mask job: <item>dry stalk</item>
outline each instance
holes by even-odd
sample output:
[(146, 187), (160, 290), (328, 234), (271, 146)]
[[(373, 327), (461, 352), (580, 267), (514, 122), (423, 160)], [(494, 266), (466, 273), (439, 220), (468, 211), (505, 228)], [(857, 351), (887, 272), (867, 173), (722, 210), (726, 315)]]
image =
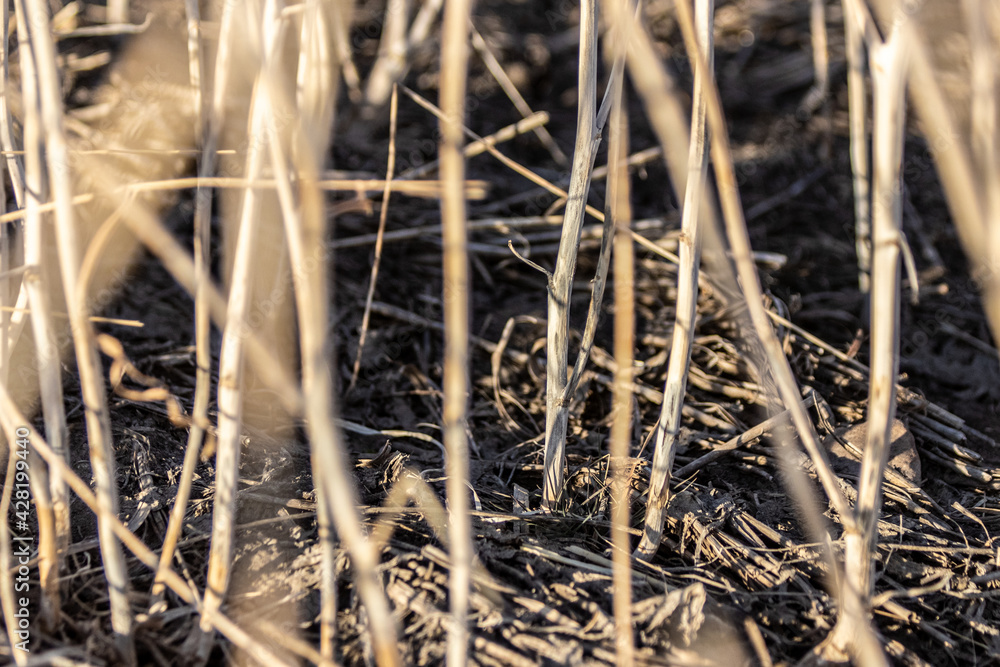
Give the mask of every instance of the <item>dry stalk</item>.
[(398, 114), (398, 88), (393, 86), (390, 102), (390, 132), (385, 185), (382, 195), (382, 202), (375, 242), (374, 259), (361, 323), (358, 347), (352, 371), (348, 392), (355, 386), (359, 373), (370, 320), (371, 306), (374, 296), (380, 266), (393, 177), (395, 171), (396, 149), (396, 138)]
[[(14, 234), (13, 227), (6, 225), (0, 225), (0, 382), (6, 382), (9, 375), (9, 365), (10, 351), (14, 346), (10, 344), (9, 336), (12, 312), (17, 312), (17, 307), (10, 305), (11, 289), (11, 279), (17, 277), (11, 273), (12, 259), (12, 238)], [(4, 200), (0, 205), (0, 213), (6, 209), (6, 190), (3, 194)], [(18, 288), (18, 295), (22, 291), (20, 282)], [(23, 314), (18, 316), (23, 318)]]
[[(613, 565), (615, 637), (617, 664), (623, 667), (631, 667), (635, 661), (635, 644), (632, 623), (632, 571), (629, 529), (631, 522), (630, 483), (630, 455), (632, 431), (633, 394), (632, 390), (635, 328), (634, 262), (632, 241), (629, 232), (631, 212), (629, 174), (626, 162), (628, 151), (628, 118), (622, 92), (622, 77), (616, 77), (612, 87), (611, 132), (609, 147), (609, 190), (608, 217), (614, 221), (615, 230), (614, 239), (614, 353), (616, 365), (613, 395), (610, 458), (612, 508), (612, 561)], [(615, 59), (620, 63), (627, 35), (621, 31), (616, 34)]]
[[(10, 268), (12, 264), (12, 239), (14, 232), (11, 226), (0, 224), (0, 382), (6, 382), (9, 376), (10, 352), (13, 347), (10, 343), (9, 337), (12, 311), (16, 313), (18, 309), (10, 304), (11, 290), (11, 279), (16, 277)], [(0, 203), (0, 213), (6, 209), (6, 190), (3, 194), (4, 201)], [(18, 288), (18, 295), (22, 291), (20, 282)], [(23, 314), (18, 316), (23, 318)]]
[(546, 425), (544, 455), (543, 511), (553, 512), (563, 491), (566, 443), (569, 407), (566, 397), (568, 361), (569, 309), (578, 248), (597, 144), (600, 140), (596, 126), (597, 100), (597, 33), (596, 0), (585, 0), (581, 5), (578, 89), (578, 118), (572, 172), (556, 264), (548, 282), (548, 311), (546, 361)]
[(854, 14), (856, 8), (851, 2), (844, 0), (842, 4), (848, 66), (848, 82), (850, 137), (850, 156), (851, 160), (855, 218), (855, 242), (858, 261), (858, 282), (861, 293), (868, 293), (870, 285), (871, 247), (870, 193), (867, 130), (867, 97), (864, 78), (865, 66), (864, 38)]
[[(667, 165), (674, 188), (679, 192), (685, 191), (688, 174), (687, 155), (690, 146), (688, 119), (678, 97), (678, 92), (673, 78), (669, 76), (659, 61), (650, 39), (636, 17), (625, 11), (617, 4), (609, 1), (603, 6), (612, 26), (622, 22), (630, 24), (627, 48), (627, 62), (630, 79), (644, 101), (652, 127), (662, 147), (662, 155)], [(712, 208), (703, 202), (702, 209), (708, 216)]]
[[(202, 618), (201, 629), (204, 634), (199, 653), (206, 656), (211, 647), (211, 626), (208, 617), (219, 609), (226, 595), (230, 583), (236, 508), (236, 490), (239, 475), (243, 408), (244, 344), (251, 295), (249, 277), (254, 264), (255, 235), (260, 224), (257, 202), (259, 191), (249, 187), (244, 191), (233, 265), (227, 313), (220, 354), (218, 400), (218, 439), (216, 463), (216, 488), (213, 512), (213, 525), (204, 603), (207, 615)], [(267, 94), (259, 86), (254, 88), (251, 104), (251, 135), (260, 139), (248, 143), (245, 174), (252, 180), (262, 175), (268, 139), (266, 133), (268, 116), (273, 113)], [(256, 34), (262, 57), (275, 53), (283, 36), (282, 21), (266, 36)], [(248, 19), (251, 23), (262, 20), (251, 11)]]
[[(16, 238), (14, 225), (0, 224), (0, 276), (0, 305), (4, 310), (0, 314), (0, 381), (6, 381), (9, 373), (9, 359), (22, 330), (26, 314), (23, 310), (27, 303), (27, 296), (23, 285), (18, 289), (13, 314), (6, 309), (10, 306), (12, 251)], [(0, 133), (0, 147), (5, 152), (4, 169), (9, 176), (15, 202), (21, 210), (24, 206), (24, 169), (14, 138), (13, 123), (8, 96), (9, 72), (9, 41), (5, 33), (0, 50)], [(9, 26), (10, 3), (4, 3), (0, 13), (0, 25)], [(6, 213), (7, 198), (5, 194), (0, 202), (0, 214)]]
[[(196, 262), (195, 324), (196, 369), (193, 421), (189, 437), (185, 464), (202, 445), (205, 431), (203, 424), (207, 423), (207, 410), (211, 392), (211, 369), (209, 291), (211, 275), (211, 194), (199, 187), (195, 195), (195, 209), (193, 251)], [(199, 176), (209, 176), (215, 169), (218, 119), (223, 112), (223, 102), (217, 92), (209, 118), (202, 94), (203, 71), (205, 66), (201, 55), (200, 12), (197, 0), (185, 0), (188, 26), (189, 74), (196, 114), (196, 133), (204, 147), (199, 164)], [(226, 46), (230, 38), (232, 3), (226, 3), (220, 27), (220, 48), (216, 63), (216, 90), (224, 90), (229, 63), (224, 54), (229, 52)], [(182, 480), (178, 493), (177, 504), (186, 507), (187, 495), (180, 495), (185, 484)], [(164, 548), (164, 556), (168, 558), (172, 555)]]
[(905, 121), (906, 60), (909, 30), (901, 20), (886, 43), (869, 46), (874, 101), (873, 150), (874, 173), (873, 202), (873, 259), (871, 317), (871, 371), (867, 441), (863, 456), (856, 507), (856, 528), (845, 532), (845, 583), (837, 625), (832, 633), (828, 650), (836, 656), (849, 650), (861, 664), (888, 664), (880, 647), (864, 643), (869, 634), (858, 630), (868, 626), (873, 584), (872, 573), (877, 536), (876, 529), (882, 506), (882, 488), (896, 406), (895, 388), (899, 362), (899, 305), (902, 208), (900, 183)]
[[(321, 655), (331, 660), (334, 652), (336, 608), (334, 527), (343, 540), (357, 572), (356, 585), (368, 612), (377, 665), (400, 665), (395, 623), (376, 570), (378, 554), (365, 536), (357, 510), (357, 492), (345, 457), (346, 445), (333, 417), (336, 403), (332, 379), (327, 371), (330, 355), (327, 327), (332, 296), (327, 288), (329, 271), (325, 248), (326, 218), (319, 178), (333, 120), (335, 91), (329, 87), (336, 81), (336, 67), (325, 47), (334, 36), (337, 21), (330, 14), (342, 11), (343, 7), (329, 7), (309, 1), (303, 28), (296, 95), (299, 111), (293, 115), (291, 100), (284, 99), (281, 68), (269, 61), (263, 71), (267, 97), (283, 111), (282, 117), (297, 117), (297, 143), (290, 147), (273, 113), (267, 119), (268, 142), (292, 264), (299, 327), (307, 431), (312, 445), (312, 468), (318, 503), (318, 518), (321, 546)], [(289, 155), (294, 161), (295, 179), (289, 167)], [(292, 185), (298, 184), (298, 208)]]
[(108, 0), (107, 5), (106, 22), (110, 24), (123, 24), (129, 22), (129, 0)]
[[(34, 342), (41, 402), (47, 435), (55, 451), (67, 458), (67, 431), (63, 399), (61, 358), (53, 322), (49, 294), (51, 280), (58, 278), (46, 261), (45, 246), (54, 242), (37, 210), (40, 196), (45, 192), (44, 156), (37, 111), (25, 115), (24, 132), (26, 151), (26, 219), (24, 233), (25, 264), (31, 268), (25, 272), (22, 285), (27, 291)], [(47, 604), (42, 605), (43, 619), (52, 627), (56, 627), (60, 604), (58, 577), (59, 571), (59, 553), (65, 551), (70, 541), (70, 522), (68, 493), (59, 473), (53, 470), (50, 478), (42, 462), (32, 455), (30, 472), (39, 528), (39, 576)], [(23, 88), (34, 87), (34, 82), (26, 80)], [(31, 91), (32, 98), (38, 93)]]
[[(816, 465), (819, 479), (831, 503), (838, 513), (846, 528), (854, 525), (852, 511), (840, 490), (837, 477), (833, 473), (824, 449), (820, 447), (816, 431), (801, 403), (801, 396), (791, 369), (773, 329), (763, 304), (763, 293), (754, 263), (736, 182), (725, 121), (717, 89), (714, 85), (705, 87), (709, 129), (712, 134), (711, 152), (728, 237), (737, 272), (746, 300), (750, 317), (773, 375), (781, 400), (790, 412), (793, 423), (810, 457)], [(694, 61), (701, 61), (690, 8), (686, 2), (678, 2), (678, 15), (689, 57)]]
[[(961, 243), (970, 261), (972, 273), (983, 286), (983, 306), (995, 341), (1000, 339), (1000, 265), (992, 256), (984, 189), (994, 188), (995, 184), (978, 177), (969, 149), (953, 117), (933, 69), (926, 39), (919, 28), (907, 26), (911, 32), (909, 40), (908, 92), (933, 155)], [(850, 0), (857, 8), (854, 13), (862, 27), (869, 47), (880, 42), (877, 29), (867, 9), (857, 0)], [(878, 2), (873, 6), (887, 22), (894, 19), (891, 10), (895, 3)], [(909, 24), (913, 17), (906, 16), (903, 21)]]
[(63, 107), (55, 48), (49, 28), (48, 8), (44, 2), (19, 0), (16, 5), (22, 44), (30, 44), (30, 49), (22, 49), (23, 60), (32, 60), (37, 84), (37, 101), (26, 100), (26, 113), (38, 111), (44, 138), (51, 194), (55, 204), (56, 242), (86, 414), (92, 470), (102, 513), (98, 517), (98, 530), (109, 593), (112, 625), (115, 635), (115, 643), (123, 659), (130, 664), (135, 662), (131, 612), (127, 597), (128, 577), (121, 549), (107, 518), (117, 514), (117, 490), (114, 484), (114, 457), (100, 361), (94, 339), (94, 333), (88, 317), (86, 291), (77, 283), (82, 254), (76, 228), (68, 147), (63, 126)]
[(637, 557), (650, 560), (656, 552), (662, 537), (664, 514), (669, 496), (669, 483), (677, 439), (680, 433), (683, 403), (686, 391), (692, 339), (696, 323), (701, 237), (700, 206), (705, 197), (704, 186), (707, 178), (708, 158), (708, 137), (703, 87), (713, 84), (713, 28), (714, 0), (700, 0), (695, 7), (699, 44), (707, 69), (695, 68), (688, 178), (684, 198), (681, 233), (679, 240), (679, 259), (676, 313), (661, 411), (655, 430), (655, 443), (643, 536), (636, 550)]
[(446, 451), (447, 495), (450, 512), (449, 533), (452, 565), (449, 592), (451, 619), (448, 635), (447, 666), (454, 667), (466, 664), (468, 649), (467, 613), (469, 604), (473, 551), (468, 499), (469, 460), (466, 409), (470, 390), (469, 361), (469, 270), (466, 203), (462, 185), (465, 175), (465, 165), (462, 148), (469, 49), (469, 26), (472, 4), (471, 0), (451, 0), (444, 9), (441, 60), (441, 105), (444, 116), (440, 123), (442, 138), (439, 150), (442, 178), (445, 187), (441, 202), (444, 276), (444, 399), (442, 423)]
[[(9, 41), (6, 33), (2, 38), (3, 43), (0, 49), (0, 94), (0, 145), (3, 149), (5, 156), (5, 166), (11, 182), (15, 202), (19, 208), (24, 206), (24, 170), (21, 158), (17, 153), (17, 146), (14, 137), (13, 122), (8, 95), (9, 75)], [(0, 20), (3, 26), (10, 26), (10, 3), (5, 3), (0, 11)], [(1, 204), (6, 207), (6, 200)]]
[[(330, 85), (337, 85), (337, 58), (330, 58), (329, 45), (342, 43), (342, 35), (337, 34), (341, 15), (340, 7), (325, 12), (317, 2), (309, 0), (302, 25), (300, 53), (296, 95), (303, 112), (299, 117), (308, 141), (295, 154), (299, 162), (298, 172), (305, 175), (301, 215), (292, 209), (291, 182), (285, 166), (277, 125), (272, 116), (268, 129), (271, 139), (272, 165), (280, 180), (279, 192), (293, 266), (301, 266), (311, 258), (316, 262), (319, 280), (311, 280), (301, 270), (292, 272), (300, 310), (300, 347), (302, 352), (304, 394), (309, 395), (315, 389), (320, 394), (306, 404), (307, 417), (321, 422), (309, 434), (329, 438), (330, 445), (342, 452), (344, 443), (336, 441), (340, 434), (329, 422), (331, 415), (322, 405), (333, 406), (333, 391), (316, 360), (328, 358), (325, 322), (328, 315), (320, 306), (319, 312), (303, 313), (301, 309), (315, 307), (308, 301), (310, 293), (326, 302), (332, 297), (324, 294), (323, 285), (329, 270), (319, 249), (325, 241), (323, 198), (315, 188), (316, 175), (322, 167), (322, 154), (317, 154), (310, 148), (327, 146), (334, 113), (335, 90), (330, 91)], [(320, 598), (320, 654), (324, 660), (332, 661), (336, 647), (336, 558), (330, 484), (338, 481), (329, 460), (321, 460), (315, 449), (311, 460), (318, 504), (317, 518), (321, 557)], [(375, 621), (375, 643), (379, 654), (386, 653), (385, 642), (395, 642), (395, 630), (389, 622)], [(368, 600), (380, 593), (372, 583), (372, 572), (358, 570), (366, 578), (362, 588)], [(279, 71), (269, 68), (269, 88), (280, 92)], [(372, 609), (383, 609), (384, 602), (379, 596)], [(350, 64), (350, 55), (338, 59), (340, 63)], [(333, 468), (344, 462), (335, 460)]]
[[(990, 26), (991, 14), (996, 8), (984, 2), (962, 1), (971, 48), (971, 128), (972, 154), (980, 179), (979, 196), (983, 200), (980, 205), (985, 215), (984, 222), (987, 229), (987, 278), (993, 286), (984, 298), (993, 301), (992, 306), (987, 309), (1000, 317), (1000, 304), (995, 303), (1000, 296), (1000, 280), (997, 276), (1000, 271), (1000, 188), (995, 186), (1000, 180), (1000, 147), (997, 142), (997, 123), (996, 74), (998, 62), (996, 43), (991, 37)], [(993, 326), (995, 340), (1000, 332), (1000, 322), (994, 319)]]
[[(194, 305), (196, 369), (194, 403), (190, 430), (176, 496), (165, 533), (159, 564), (151, 591), (150, 612), (165, 609), (163, 598), (166, 588), (163, 580), (181, 534), (195, 470), (208, 425), (208, 407), (211, 395), (211, 355), (210, 340), (211, 322), (210, 305), (211, 271), (211, 193), (199, 187), (195, 195), (193, 252), (195, 263), (195, 286)], [(201, 86), (205, 64), (201, 56), (200, 17), (198, 2), (185, 0), (188, 23), (189, 76), (194, 98), (198, 128), (195, 135), (201, 138), (203, 148), (198, 171), (199, 177), (208, 177), (215, 169), (219, 119), (223, 112), (225, 84), (229, 68), (228, 45), (232, 35), (232, 21), (233, 3), (226, 3), (220, 25), (219, 51), (216, 58), (215, 93), (210, 114), (205, 107)]]
[(197, 0), (184, 0), (187, 25), (189, 72), (189, 80), (194, 108), (196, 112), (196, 125), (195, 137), (201, 137), (205, 124), (205, 110), (202, 92), (202, 85), (204, 78), (204, 61), (202, 57), (200, 8)]
[[(360, 104), (363, 100), (363, 94), (360, 88), (360, 78), (352, 56), (350, 32), (351, 28), (350, 23), (351, 17), (346, 12), (330, 11), (329, 16), (332, 39), (332, 52), (339, 66), (351, 103)], [(353, 3), (349, 6), (354, 7)]]
[[(155, 180), (132, 184), (110, 191), (121, 196), (142, 192), (212, 187), (226, 189), (241, 189), (274, 190), (277, 186), (275, 179), (265, 178), (252, 179), (228, 177), (191, 177), (162, 180)], [(381, 179), (325, 179), (317, 181), (317, 187), (322, 190), (352, 192), (359, 195), (369, 192), (382, 192), (385, 187), (385, 181)], [(414, 197), (439, 198), (442, 188), (441, 182), (432, 180), (401, 182), (397, 178), (392, 186), (398, 194)], [(464, 185), (467, 197), (471, 199), (480, 199), (484, 197), (487, 184), (483, 181), (466, 181)], [(15, 211), (4, 215), (0, 222), (6, 222), (23, 218), (23, 212)], [(81, 195), (74, 198), (74, 205), (93, 201), (94, 195)], [(347, 208), (357, 208), (357, 204), (345, 203)], [(47, 212), (52, 207), (41, 206), (40, 210)]]
[[(28, 57), (22, 65), (24, 100), (32, 106), (25, 115), (23, 130), (25, 153), (25, 199), (24, 252), (25, 264), (29, 269), (24, 273), (22, 287), (28, 296), (35, 350), (37, 372), (46, 431), (54, 449), (65, 458), (67, 433), (62, 388), (62, 371), (49, 294), (51, 280), (58, 280), (58, 267), (50, 267), (46, 259), (45, 246), (54, 242), (39, 211), (46, 188), (44, 151), (34, 60)], [(39, 576), (43, 591), (42, 618), (51, 627), (56, 627), (60, 607), (59, 574), (59, 553), (65, 552), (70, 540), (69, 500), (66, 486), (58, 472), (53, 470), (51, 476), (36, 455), (29, 456), (31, 487), (35, 498), (38, 523)]]
[[(616, 237), (614, 219), (609, 215), (605, 215), (602, 222), (600, 248), (586, 321), (576, 360), (563, 394), (563, 402), (568, 410), (584, 372), (593, 347), (607, 281), (613, 243)], [(614, 103), (614, 96), (622, 83), (624, 72), (624, 47), (615, 47), (617, 52), (611, 58), (611, 72), (603, 101), (596, 117), (595, 151)], [(622, 166), (627, 169), (627, 155)], [(630, 227), (626, 233), (634, 234)], [(560, 238), (562, 233), (556, 233)]]

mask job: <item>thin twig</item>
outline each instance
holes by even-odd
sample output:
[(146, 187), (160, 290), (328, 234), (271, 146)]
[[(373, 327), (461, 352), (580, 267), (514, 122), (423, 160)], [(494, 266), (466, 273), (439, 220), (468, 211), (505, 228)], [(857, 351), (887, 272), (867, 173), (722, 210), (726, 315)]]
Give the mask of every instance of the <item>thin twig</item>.
[[(463, 126), (463, 132), (472, 139), (483, 144), (489, 154), (509, 168), (541, 188), (562, 199), (569, 200), (570, 196), (568, 192), (553, 184), (530, 169), (519, 164), (501, 153), (482, 137)], [(444, 116), (441, 109), (411, 89), (401, 85), (401, 90), (418, 104), (440, 119)], [(600, 221), (604, 221), (604, 214), (592, 206), (586, 205), (584, 210), (589, 215)]]
[[(480, 33), (472, 25), (471, 30), (472, 44), (491, 73), (520, 114), (525, 118), (531, 117), (534, 113), (507, 74)], [(549, 132), (543, 127), (537, 127), (533, 131), (543, 145), (553, 158), (556, 163), (562, 167), (570, 167), (570, 161), (558, 146)]]
[(347, 392), (353, 389), (357, 381), (368, 331), (371, 310), (381, 261), (384, 235), (388, 212), (396, 157), (396, 137), (398, 114), (398, 88), (394, 85), (390, 101), (390, 132), (385, 185), (383, 192), (378, 227), (376, 234), (374, 257), (360, 330), (358, 346), (354, 362), (350, 383)]
[[(487, 146), (495, 146), (499, 143), (509, 141), (530, 131), (536, 130), (549, 122), (550, 118), (548, 112), (537, 112), (515, 123), (505, 126), (480, 140), (471, 142), (463, 148), (463, 155), (467, 158), (474, 157), (488, 151)], [(420, 166), (412, 168), (400, 174), (396, 179), (397, 181), (410, 180), (421, 178), (437, 170), (439, 165), (437, 159)]]

